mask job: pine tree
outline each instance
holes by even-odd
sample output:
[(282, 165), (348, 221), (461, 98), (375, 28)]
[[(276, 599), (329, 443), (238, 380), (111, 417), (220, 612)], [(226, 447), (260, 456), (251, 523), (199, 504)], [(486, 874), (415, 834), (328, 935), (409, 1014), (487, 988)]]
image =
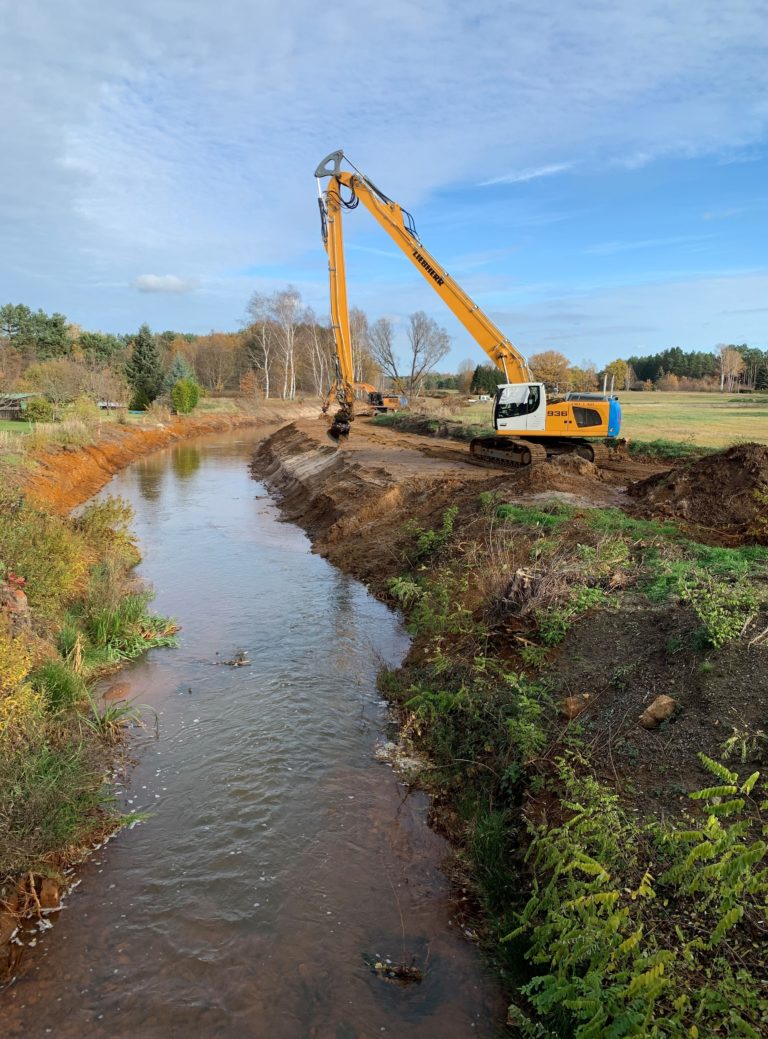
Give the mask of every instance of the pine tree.
[(126, 365), (126, 375), (133, 392), (131, 407), (135, 409), (144, 409), (158, 397), (163, 388), (163, 376), (162, 365), (153, 334), (148, 325), (143, 324), (133, 339), (131, 356)]
[(164, 381), (164, 390), (169, 393), (173, 386), (178, 382), (185, 379), (196, 383), (197, 381), (194, 369), (184, 356), (179, 353), (176, 353)]

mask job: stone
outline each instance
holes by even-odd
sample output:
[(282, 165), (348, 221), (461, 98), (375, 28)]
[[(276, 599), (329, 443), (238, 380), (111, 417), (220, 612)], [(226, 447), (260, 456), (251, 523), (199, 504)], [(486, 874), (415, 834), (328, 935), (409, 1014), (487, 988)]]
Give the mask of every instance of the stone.
[(585, 709), (588, 705), (590, 698), (590, 694), (576, 694), (578, 695), (566, 697), (561, 707), (561, 714), (567, 719), (572, 720), (579, 716)]
[(655, 728), (663, 721), (671, 717), (677, 707), (677, 703), (674, 698), (666, 695), (661, 695), (656, 697), (646, 710), (642, 713), (639, 719), (640, 725), (647, 729), (651, 729)]
[(46, 877), (42, 879), (39, 898), (41, 908), (46, 909), (57, 909), (60, 905), (61, 892), (59, 883), (54, 879)]
[(26, 595), (23, 589), (24, 579), (10, 573), (7, 579), (0, 583), (0, 609), (8, 615), (10, 623), (11, 634), (15, 636), (31, 627), (31, 612)]
[(102, 694), (103, 700), (121, 700), (128, 699), (131, 691), (131, 685), (127, 682), (118, 682), (113, 684)]

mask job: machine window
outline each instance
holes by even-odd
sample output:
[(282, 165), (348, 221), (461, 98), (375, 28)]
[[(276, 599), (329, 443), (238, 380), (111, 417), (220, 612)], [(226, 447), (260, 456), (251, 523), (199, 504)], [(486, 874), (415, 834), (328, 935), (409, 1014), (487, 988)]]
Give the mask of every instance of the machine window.
[(598, 426), (602, 425), (603, 420), (599, 412), (594, 409), (574, 406), (573, 411), (575, 420), (578, 427), (585, 427)]

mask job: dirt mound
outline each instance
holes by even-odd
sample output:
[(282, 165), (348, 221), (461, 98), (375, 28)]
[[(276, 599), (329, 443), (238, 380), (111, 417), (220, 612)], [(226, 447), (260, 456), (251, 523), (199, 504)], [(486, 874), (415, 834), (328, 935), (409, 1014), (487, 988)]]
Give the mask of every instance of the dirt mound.
[(629, 494), (641, 503), (642, 510), (648, 514), (678, 518), (700, 526), (768, 544), (768, 446), (754, 443), (738, 445), (667, 472), (658, 474), (630, 486)]

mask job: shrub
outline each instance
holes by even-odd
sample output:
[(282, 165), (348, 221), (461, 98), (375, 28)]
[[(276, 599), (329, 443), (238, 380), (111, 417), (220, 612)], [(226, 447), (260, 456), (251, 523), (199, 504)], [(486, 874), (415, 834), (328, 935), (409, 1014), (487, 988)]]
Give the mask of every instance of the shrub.
[(38, 397), (28, 401), (24, 412), (24, 416), (27, 421), (35, 423), (45, 423), (54, 421), (54, 411), (53, 406), (50, 401), (43, 397)]
[(197, 406), (199, 399), (199, 386), (195, 381), (189, 378), (184, 378), (177, 381), (171, 389), (171, 400), (175, 411), (179, 414), (189, 414)]

